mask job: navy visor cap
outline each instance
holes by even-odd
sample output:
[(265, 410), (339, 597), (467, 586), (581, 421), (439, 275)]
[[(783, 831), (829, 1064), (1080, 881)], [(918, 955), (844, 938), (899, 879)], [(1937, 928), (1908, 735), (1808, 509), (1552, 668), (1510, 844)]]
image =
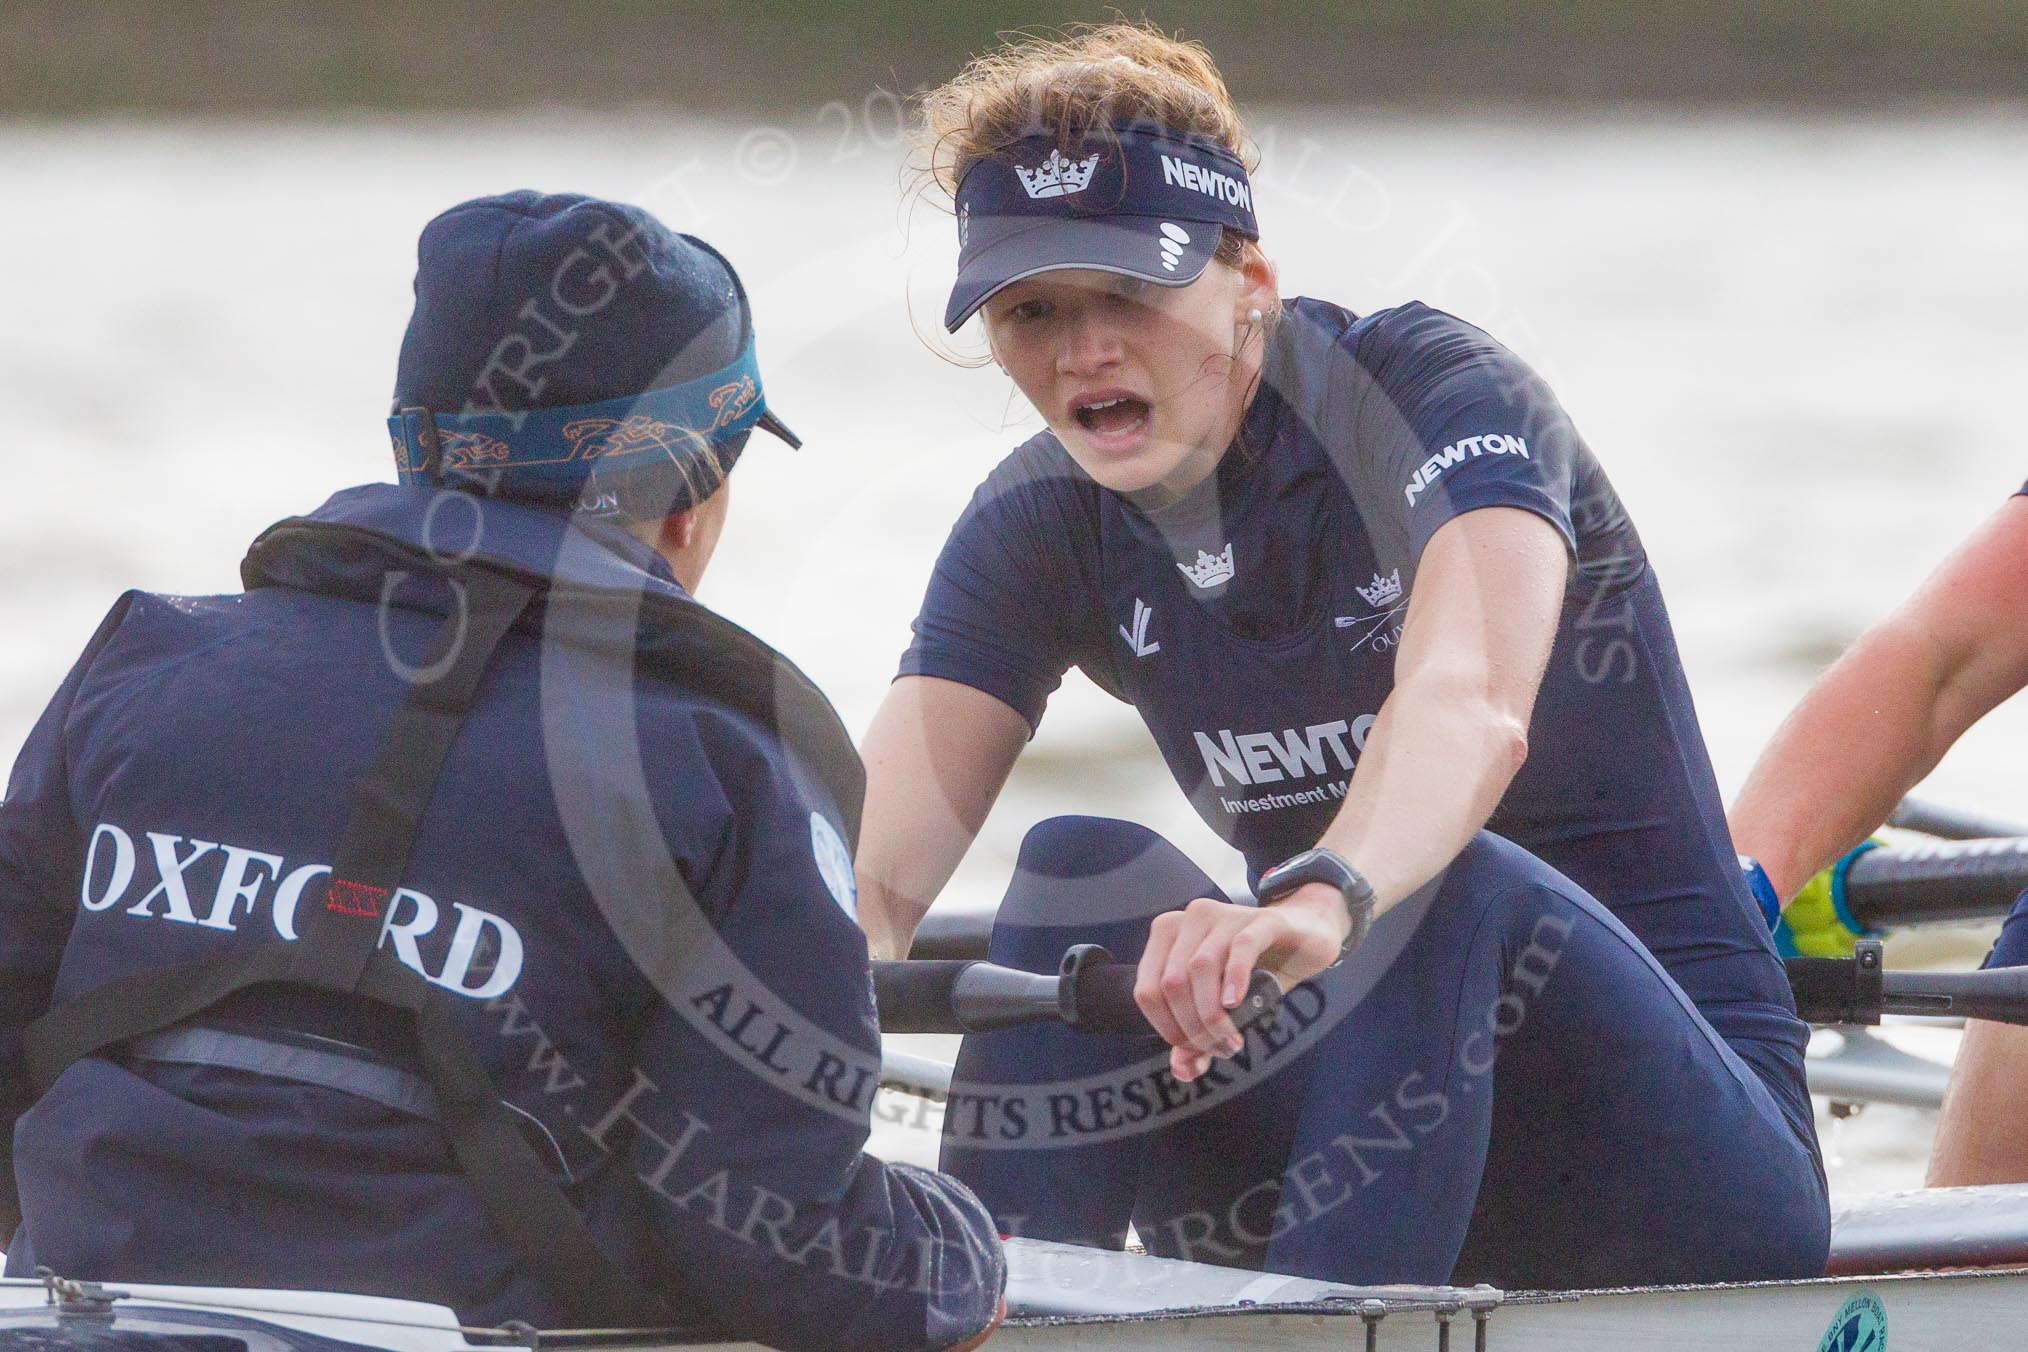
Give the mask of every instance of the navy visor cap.
[(1032, 135), (968, 166), (956, 194), (960, 263), (944, 317), (947, 330), (955, 331), (998, 291), (1025, 278), (1056, 270), (1083, 269), (1134, 277), (1163, 286), (1184, 286), (1198, 279), (1215, 254), (1224, 230), (1258, 239), (1250, 183), (1243, 162), (1223, 145), (1162, 129), (1126, 127), (1089, 139), (1067, 152), (1052, 135)]

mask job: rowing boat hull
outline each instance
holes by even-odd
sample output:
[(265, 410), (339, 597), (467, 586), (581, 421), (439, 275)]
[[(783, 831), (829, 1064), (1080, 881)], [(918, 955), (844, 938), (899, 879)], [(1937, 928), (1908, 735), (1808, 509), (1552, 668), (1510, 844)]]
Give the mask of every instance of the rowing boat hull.
[[(1656, 1352), (1862, 1352), (1979, 1352), (2020, 1347), (2028, 1324), (2028, 1268), (1993, 1271), (1691, 1288), (1650, 1288), (1541, 1295), (1509, 1295), (1485, 1314), (1482, 1343), (1476, 1316), (1463, 1310), (1449, 1316), (1451, 1348), (1499, 1352), (1569, 1352), (1573, 1349)], [(1011, 1319), (987, 1345), (997, 1352), (1184, 1352), (1259, 1349), (1263, 1352), (1349, 1352), (1367, 1346), (1383, 1352), (1426, 1352), (1441, 1345), (1436, 1309), (1399, 1307), (1376, 1323), (1369, 1344), (1365, 1321), (1356, 1310), (1338, 1305), (1183, 1310), (1124, 1315)], [(757, 1344), (723, 1344), (719, 1352), (760, 1352)]]
[[(1355, 1287), (1016, 1239), (1011, 1245), (1010, 1319), (988, 1346), (1008, 1352), (1108, 1352), (1261, 1349), (1271, 1352), (1397, 1352), (1448, 1347), (1496, 1352), (1565, 1352), (1570, 1349), (1708, 1352), (1714, 1345), (1749, 1352), (1962, 1352), (2019, 1347), (2028, 1324), (2028, 1267), (1829, 1278), (1785, 1282), (1552, 1293), (1502, 1293), (1486, 1287)], [(9, 1282), (0, 1293), (0, 1344), (22, 1335), (47, 1348), (84, 1347), (110, 1325), (132, 1332), (172, 1332), (149, 1307), (263, 1319), (275, 1333), (292, 1328), (392, 1352), (461, 1352), (469, 1347), (448, 1310), (405, 1302), (319, 1293), (140, 1287), (110, 1310), (71, 1321), (42, 1304), (43, 1292), (32, 1284)], [(599, 1348), (710, 1348), (720, 1352), (765, 1352), (753, 1343), (679, 1344), (659, 1335), (597, 1335)], [(561, 1350), (586, 1341), (567, 1334), (546, 1334), (542, 1347)], [(285, 1334), (263, 1346), (294, 1347)]]
[[(2019, 1347), (2028, 1315), (2028, 1268), (1964, 1274), (1840, 1279), (1725, 1287), (1650, 1288), (1537, 1296), (1511, 1295), (1485, 1314), (1483, 1345), (1472, 1313), (1450, 1314), (1451, 1346), (1513, 1352), (1565, 1352), (1569, 1349), (1638, 1349), (1642, 1352), (1707, 1352), (1717, 1346), (1748, 1352), (1958, 1352)], [(1379, 1321), (1368, 1345), (1361, 1315), (1343, 1308), (1287, 1307), (1274, 1310), (1217, 1310), (1012, 1322), (989, 1346), (1059, 1352), (1129, 1352), (1133, 1349), (1271, 1349), (1275, 1352), (1346, 1352), (1366, 1345), (1384, 1350), (1438, 1347), (1438, 1316), (1433, 1310), (1397, 1310)], [(1839, 1337), (1849, 1326), (1855, 1336), (1849, 1344)]]

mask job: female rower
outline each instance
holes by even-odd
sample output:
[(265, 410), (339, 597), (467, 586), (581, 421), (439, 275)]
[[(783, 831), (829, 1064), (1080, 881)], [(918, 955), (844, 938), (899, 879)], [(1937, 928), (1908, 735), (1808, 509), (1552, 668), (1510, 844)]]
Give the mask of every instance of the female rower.
[[(869, 731), (859, 911), (876, 956), (898, 957), (970, 842), (1062, 674), (1073, 665), (1138, 710), (1204, 820), (1244, 854), (1261, 906), (1234, 904), (1166, 842), (1128, 823), (1056, 818), (1031, 832), (993, 934), (995, 961), (1046, 968), (1073, 942), (1096, 941), (1139, 965), (1137, 999), (1171, 1047), (1166, 1070), (1136, 1042), (1030, 1029), (966, 1039), (942, 1162), (977, 1190), (1010, 1233), (1117, 1245), (1131, 1219), (1152, 1252), (1335, 1279), (1557, 1286), (1817, 1275), (1827, 1255), (1827, 1203), (1803, 1072), (1804, 1028), (1736, 863), (1656, 582), (1618, 498), (1547, 387), (1517, 358), (1471, 325), (1415, 302), (1363, 316), (1319, 300), (1282, 301), (1256, 225), (1241, 123), (1204, 49), (1120, 24), (982, 56), (923, 105), (931, 173), (954, 198), (961, 250), (946, 326), (980, 315), (993, 358), (1049, 425), (990, 474), (943, 548), (898, 679)], [(1278, 1026), (1243, 1035), (1228, 1016), (1255, 965), (1298, 987)]]

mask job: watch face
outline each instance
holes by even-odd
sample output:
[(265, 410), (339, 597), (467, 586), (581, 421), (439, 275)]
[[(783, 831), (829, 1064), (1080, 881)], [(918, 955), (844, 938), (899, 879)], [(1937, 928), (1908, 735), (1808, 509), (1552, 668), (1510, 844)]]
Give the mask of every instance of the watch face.
[(1301, 885), (1311, 882), (1325, 882), (1350, 898), (1361, 886), (1362, 880), (1355, 870), (1340, 857), (1320, 846), (1300, 853), (1271, 869), (1261, 877), (1260, 899), (1264, 901), (1276, 900)]
[(1313, 881), (1335, 881), (1315, 868), (1321, 858), (1318, 850), (1312, 849), (1293, 856), (1271, 869), (1262, 879), (1263, 900), (1276, 899), (1306, 882)]

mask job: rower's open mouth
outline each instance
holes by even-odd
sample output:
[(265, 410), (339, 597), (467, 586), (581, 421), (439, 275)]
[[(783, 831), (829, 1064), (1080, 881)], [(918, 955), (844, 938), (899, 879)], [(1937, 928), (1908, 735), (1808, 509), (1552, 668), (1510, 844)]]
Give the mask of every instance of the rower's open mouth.
[(1147, 401), (1131, 396), (1119, 396), (1078, 403), (1074, 409), (1075, 420), (1087, 431), (1102, 435), (1116, 434), (1135, 430), (1147, 420), (1151, 406)]

